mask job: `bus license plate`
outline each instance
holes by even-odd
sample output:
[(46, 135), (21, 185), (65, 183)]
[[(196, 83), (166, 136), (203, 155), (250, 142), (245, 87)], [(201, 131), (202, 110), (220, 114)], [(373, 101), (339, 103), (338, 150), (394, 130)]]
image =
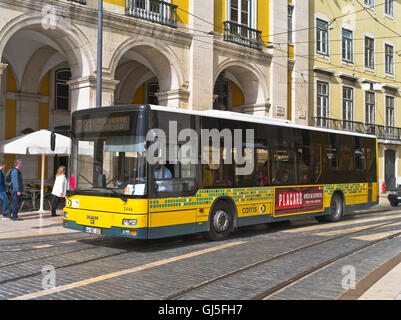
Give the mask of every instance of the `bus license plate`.
[(101, 229), (92, 227), (85, 227), (84, 230), (87, 234), (88, 233), (100, 235), (101, 233)]

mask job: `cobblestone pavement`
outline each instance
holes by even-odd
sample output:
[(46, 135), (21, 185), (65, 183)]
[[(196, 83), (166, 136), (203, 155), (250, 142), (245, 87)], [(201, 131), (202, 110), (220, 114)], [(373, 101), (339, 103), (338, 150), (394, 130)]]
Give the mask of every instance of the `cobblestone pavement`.
[[(140, 300), (173, 298), (194, 300), (203, 299), (244, 300), (252, 299), (271, 289), (265, 299), (336, 299), (373, 275), (378, 268), (401, 252), (400, 228), (401, 224), (401, 209), (390, 207), (382, 197), (380, 205), (367, 211), (346, 216), (339, 224), (318, 223), (313, 219), (296, 220), (290, 223), (280, 223), (243, 228), (232, 234), (228, 240), (220, 242), (209, 242), (200, 235), (195, 235), (148, 241), (138, 241), (109, 237), (102, 237), (81, 233), (60, 233), (58, 220), (47, 222), (50, 226), (45, 234), (33, 234), (28, 227), (28, 219), (18, 226), (21, 231), (13, 235), (9, 229), (2, 228), (0, 234), (0, 299), (136, 299)], [(395, 286), (394, 299), (401, 294)], [(312, 272), (307, 272), (317, 266), (323, 266)]]

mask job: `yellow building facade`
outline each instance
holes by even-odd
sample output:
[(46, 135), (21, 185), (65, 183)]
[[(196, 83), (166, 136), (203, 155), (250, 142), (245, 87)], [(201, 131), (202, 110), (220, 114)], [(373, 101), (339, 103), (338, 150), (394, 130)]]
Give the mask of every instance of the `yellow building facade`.
[(309, 106), (310, 125), (371, 134), (378, 136), (379, 150), (379, 175), (380, 187), (384, 181), (389, 189), (394, 188), (401, 183), (401, 142), (400, 138), (401, 116), (400, 106), (401, 71), (399, 67), (401, 44), (401, 5), (400, 1), (358, 0), (341, 0), (335, 1), (315, 0), (310, 2), (310, 23), (309, 36), (310, 46), (308, 55), (298, 57), (310, 71)]

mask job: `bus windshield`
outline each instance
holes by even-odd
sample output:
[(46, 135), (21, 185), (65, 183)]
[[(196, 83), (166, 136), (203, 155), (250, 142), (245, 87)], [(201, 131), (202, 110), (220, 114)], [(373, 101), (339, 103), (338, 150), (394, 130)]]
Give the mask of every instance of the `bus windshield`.
[(71, 160), (71, 189), (77, 192), (82, 191), (121, 196), (142, 196), (146, 195), (147, 168), (146, 163), (146, 132), (147, 122), (145, 112), (131, 112), (123, 114), (103, 114), (86, 115), (74, 120)]

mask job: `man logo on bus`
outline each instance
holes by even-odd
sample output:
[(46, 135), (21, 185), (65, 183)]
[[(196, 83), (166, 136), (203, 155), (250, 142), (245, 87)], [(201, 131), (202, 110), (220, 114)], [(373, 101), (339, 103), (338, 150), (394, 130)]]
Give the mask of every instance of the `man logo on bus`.
[(169, 138), (162, 129), (152, 129), (147, 133), (146, 140), (152, 142), (146, 153), (148, 163), (152, 165), (159, 163), (166, 164), (175, 164), (179, 163), (184, 165), (193, 164), (199, 164), (199, 140), (201, 143), (201, 164), (219, 165), (223, 157), (225, 164), (233, 164), (233, 158), (236, 164), (235, 169), (235, 175), (250, 175), (254, 170), (254, 138), (255, 134), (253, 129), (246, 129), (244, 139), (242, 129), (235, 129), (232, 131), (228, 129), (224, 129), (220, 131), (217, 129), (201, 129), (199, 138), (197, 131), (190, 128), (183, 129), (178, 134), (178, 125), (177, 121), (169, 121)]

